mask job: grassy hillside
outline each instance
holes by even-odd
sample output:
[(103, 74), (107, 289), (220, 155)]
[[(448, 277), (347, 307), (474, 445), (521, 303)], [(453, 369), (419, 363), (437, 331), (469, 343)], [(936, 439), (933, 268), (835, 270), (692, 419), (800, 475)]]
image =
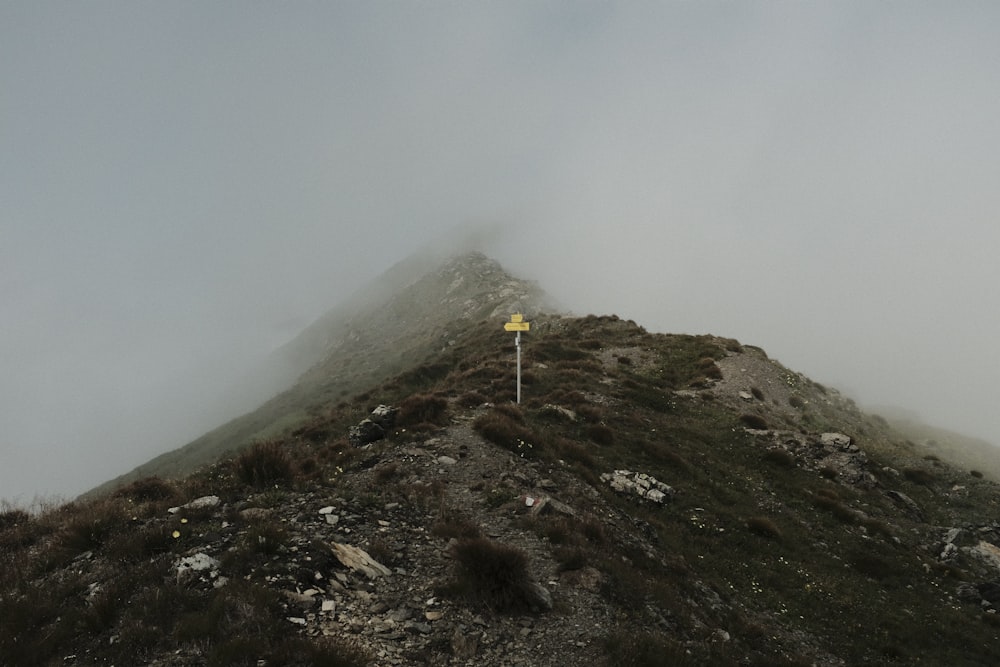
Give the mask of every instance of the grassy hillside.
[[(849, 400), (772, 360), (761, 350), (718, 337), (653, 334), (617, 317), (535, 316), (524, 346), (524, 401), (515, 406), (514, 349), (496, 313), (452, 325), (437, 352), (352, 396), (331, 395), (313, 404), (305, 421), (178, 481), (145, 478), (102, 498), (51, 509), (34, 517), (12, 508), (0, 515), (0, 550), (7, 565), (0, 580), (0, 660), (3, 664), (300, 665), (563, 665), (584, 662), (608, 665), (992, 665), (1000, 660), (997, 581), (1000, 576), (1000, 497), (995, 483), (940, 458), (930, 459), (883, 419), (866, 415)], [(355, 448), (347, 432), (380, 403), (399, 408), (387, 438)], [(663, 501), (616, 490), (608, 482), (615, 470), (642, 474), (665, 485)], [(207, 495), (218, 499), (205, 506), (188, 504)]]

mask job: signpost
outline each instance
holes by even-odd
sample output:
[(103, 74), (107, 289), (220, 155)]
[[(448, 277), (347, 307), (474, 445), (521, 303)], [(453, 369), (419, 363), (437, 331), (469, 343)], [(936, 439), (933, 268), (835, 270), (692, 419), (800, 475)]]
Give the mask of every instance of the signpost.
[(504, 329), (509, 332), (516, 332), (515, 342), (517, 353), (517, 374), (516, 401), (519, 405), (521, 401), (521, 331), (530, 331), (530, 323), (523, 320), (523, 314), (512, 314), (510, 321), (504, 324)]

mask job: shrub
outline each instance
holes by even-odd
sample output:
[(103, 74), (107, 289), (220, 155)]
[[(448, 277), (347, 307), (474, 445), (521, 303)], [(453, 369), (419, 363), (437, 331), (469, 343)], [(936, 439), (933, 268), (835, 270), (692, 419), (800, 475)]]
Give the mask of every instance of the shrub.
[(172, 499), (176, 494), (176, 489), (172, 484), (158, 477), (152, 476), (137, 480), (117, 490), (112, 497), (125, 498), (137, 502), (146, 502)]
[(559, 571), (569, 571), (583, 569), (588, 563), (588, 556), (586, 552), (579, 547), (573, 546), (561, 546), (553, 549), (553, 557), (559, 564)]
[(467, 408), (475, 408), (487, 402), (486, 396), (476, 391), (470, 391), (461, 395), (457, 400), (459, 406)]
[(851, 555), (848, 560), (852, 567), (859, 572), (869, 577), (880, 581), (889, 578), (896, 572), (896, 567), (878, 555), (867, 552), (858, 551)]
[(970, 470), (970, 475), (975, 478), (980, 479), (984, 477), (983, 473), (977, 470)]
[(157, 523), (150, 524), (132, 528), (116, 534), (108, 540), (105, 546), (106, 555), (111, 559), (123, 562), (138, 562), (159, 554), (169, 552), (173, 544), (173, 539), (165, 526)]
[(907, 467), (902, 470), (902, 472), (905, 478), (914, 483), (926, 486), (930, 486), (934, 482), (935, 478), (934, 474), (922, 468)]
[(600, 421), (604, 416), (604, 411), (599, 407), (591, 405), (576, 405), (575, 410), (578, 416), (586, 422), (595, 423)]
[(747, 413), (740, 415), (740, 421), (749, 428), (759, 430), (768, 430), (768, 425), (765, 419), (758, 415)]
[(634, 629), (621, 629), (604, 638), (603, 647), (607, 667), (660, 667), (664, 665), (675, 667), (685, 667), (701, 664), (693, 656), (689, 655), (683, 645), (666, 638), (646, 632), (636, 633)]
[(533, 436), (532, 432), (523, 426), (523, 417), (519, 410), (514, 411), (510, 410), (510, 406), (497, 406), (490, 411), (478, 417), (473, 424), (473, 428), (488, 441), (505, 448), (523, 455), (528, 454), (525, 450), (533, 448), (532, 440)]
[(530, 347), (531, 353), (535, 360), (544, 362), (565, 361), (577, 361), (589, 358), (592, 353), (575, 347), (570, 347), (566, 345), (561, 341), (552, 339), (547, 341), (542, 341)]
[(752, 387), (750, 391), (753, 397), (758, 400), (762, 401), (766, 398), (764, 394), (758, 387)]
[(804, 400), (798, 396), (793, 395), (788, 398), (789, 405), (796, 409), (800, 409), (804, 408), (805, 404)]
[(448, 424), (448, 402), (444, 397), (428, 394), (417, 394), (404, 399), (400, 404), (395, 423), (400, 426), (410, 426), (415, 424), (428, 423), (438, 426), (444, 426)]
[(714, 358), (710, 357), (704, 357), (697, 364), (698, 369), (707, 379), (722, 379), (723, 375), (721, 370), (717, 365)]
[(379, 466), (374, 469), (373, 480), (377, 486), (383, 487), (401, 474), (399, 466), (396, 462), (391, 462), (384, 465)]
[(460, 512), (456, 511), (442, 511), (438, 519), (431, 528), (431, 533), (436, 536), (446, 539), (476, 538), (482, 535), (479, 525)]
[(528, 568), (528, 558), (525, 552), (515, 547), (499, 543), (486, 538), (479, 537), (459, 540), (452, 546), (452, 554), (456, 561), (457, 568), (455, 585), (458, 593), (473, 603), (480, 604), (498, 613), (518, 613), (532, 610), (535, 605), (536, 597)]
[[(303, 637), (293, 637), (285, 640), (274, 649), (267, 661), (268, 665), (275, 667), (306, 665), (313, 667), (366, 667), (373, 664), (373, 656), (357, 645), (350, 643), (348, 639), (339, 637), (328, 637), (308, 639)], [(251, 664), (257, 664), (256, 660)]]
[(746, 523), (749, 530), (757, 534), (770, 539), (781, 539), (782, 533), (776, 524), (769, 518), (762, 516), (756, 516), (748, 519)]
[(281, 552), (289, 538), (288, 531), (278, 522), (263, 519), (254, 522), (245, 533), (243, 539), (247, 550), (271, 557)]
[(837, 500), (825, 495), (817, 495), (813, 497), (813, 502), (816, 506), (833, 514), (836, 518), (844, 523), (851, 524), (855, 523), (858, 518), (857, 513)]
[(770, 449), (763, 456), (764, 460), (786, 468), (790, 468), (795, 467), (795, 458), (792, 453), (782, 448), (776, 448)]
[(236, 459), (235, 465), (237, 474), (243, 483), (258, 488), (270, 486), (289, 482), (294, 477), (293, 468), (286, 452), (284, 443), (274, 440), (269, 440), (255, 444)]
[(587, 427), (586, 432), (587, 437), (592, 441), (600, 445), (609, 446), (613, 444), (615, 440), (614, 433), (610, 428), (605, 425), (599, 424), (594, 424)]
[(24, 525), (32, 518), (26, 511), (15, 508), (0, 511), (0, 531), (4, 531), (15, 528), (20, 525)]
[(75, 513), (65, 522), (57, 540), (57, 545), (68, 553), (74, 555), (98, 548), (125, 526), (125, 518), (119, 506), (109, 501), (88, 504), (77, 508)]
[(556, 456), (567, 461), (579, 463), (586, 468), (593, 470), (598, 469), (598, 462), (590, 453), (585, 446), (578, 442), (560, 437), (555, 439), (553, 446)]

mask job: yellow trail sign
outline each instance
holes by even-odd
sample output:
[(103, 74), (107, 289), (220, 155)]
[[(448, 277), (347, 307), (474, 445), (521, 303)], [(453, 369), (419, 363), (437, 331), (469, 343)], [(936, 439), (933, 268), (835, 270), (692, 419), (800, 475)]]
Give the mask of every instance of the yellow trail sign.
[(522, 331), (530, 331), (530, 322), (521, 322), (508, 322), (504, 324), (504, 329), (509, 332)]

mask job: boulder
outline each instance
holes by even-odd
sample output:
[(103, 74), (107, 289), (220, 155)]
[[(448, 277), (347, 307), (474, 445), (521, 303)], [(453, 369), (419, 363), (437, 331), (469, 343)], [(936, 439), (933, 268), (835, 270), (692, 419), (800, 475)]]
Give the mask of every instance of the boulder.
[(331, 547), (336, 558), (346, 567), (354, 571), (362, 573), (370, 579), (391, 575), (391, 570), (372, 558), (366, 551), (353, 546), (334, 542)]

